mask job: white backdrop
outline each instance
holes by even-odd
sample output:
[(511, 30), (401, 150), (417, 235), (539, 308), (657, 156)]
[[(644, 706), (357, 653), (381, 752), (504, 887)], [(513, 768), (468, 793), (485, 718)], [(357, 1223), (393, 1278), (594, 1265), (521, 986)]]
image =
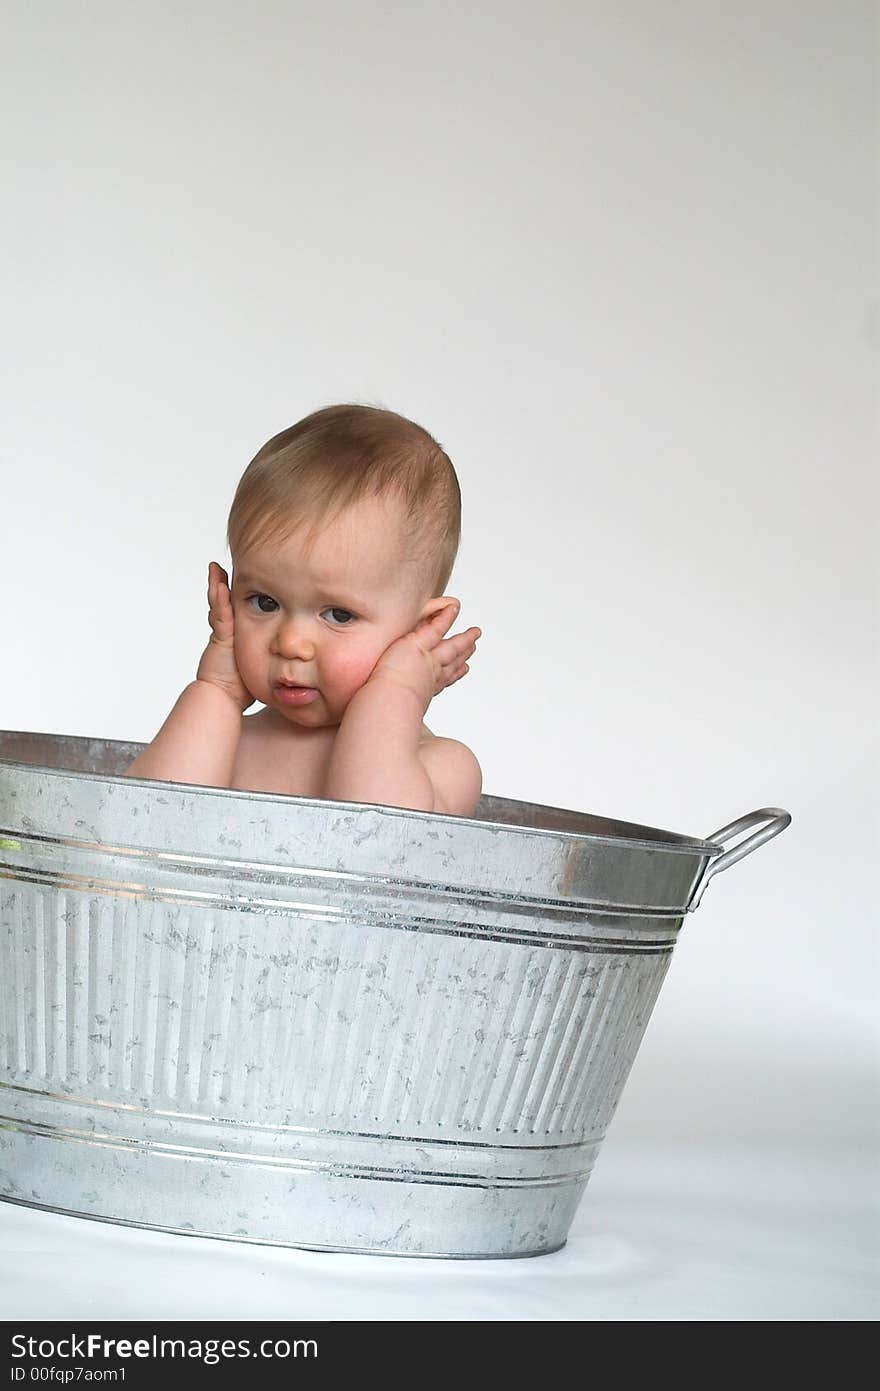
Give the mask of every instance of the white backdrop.
[(877, 1092), (875, 1015), (878, 978), (870, 861), (876, 854), (876, 363), (880, 326), (875, 272), (873, 5), (794, 0), (591, 3), (345, 4), (4, 4), (2, 348), (2, 586), (5, 635), (0, 727), (149, 740), (189, 679), (206, 639), (207, 561), (227, 563), (223, 528), (242, 468), (268, 437), (317, 407), (346, 399), (390, 406), (427, 426), (450, 452), (463, 486), (464, 541), (451, 588), (484, 635), (469, 676), (432, 706), (428, 724), (476, 749), (488, 792), (588, 810), (699, 835), (766, 803), (790, 809), (792, 828), (714, 883), (684, 931), (613, 1127), (615, 1137), (773, 1138), (803, 1144), (872, 1144)]

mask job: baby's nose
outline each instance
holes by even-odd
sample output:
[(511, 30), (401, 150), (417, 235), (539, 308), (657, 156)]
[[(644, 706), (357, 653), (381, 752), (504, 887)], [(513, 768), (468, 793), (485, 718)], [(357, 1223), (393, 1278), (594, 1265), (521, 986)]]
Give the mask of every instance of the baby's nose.
[(297, 624), (289, 622), (284, 624), (277, 630), (275, 646), (279, 654), (290, 657), (298, 657), (305, 661), (311, 660), (315, 653), (315, 645), (313, 639)]

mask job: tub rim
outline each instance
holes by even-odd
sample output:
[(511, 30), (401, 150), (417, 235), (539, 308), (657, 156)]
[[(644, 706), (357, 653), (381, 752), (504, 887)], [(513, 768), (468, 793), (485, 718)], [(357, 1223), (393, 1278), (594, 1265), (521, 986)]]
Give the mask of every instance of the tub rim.
[[(140, 785), (157, 789), (178, 788), (187, 793), (195, 792), (237, 799), (258, 800), (277, 804), (296, 803), (319, 809), (331, 806), (354, 811), (367, 809), (397, 818), (416, 819), (423, 822), (440, 820), (465, 827), (478, 827), (482, 829), (503, 829), (524, 835), (560, 838), (572, 844), (594, 843), (616, 846), (626, 845), (648, 850), (689, 854), (698, 853), (711, 859), (723, 853), (724, 847), (719, 843), (636, 823), (621, 822), (607, 816), (600, 819), (657, 833), (657, 839), (541, 826), (525, 826), (503, 820), (490, 820), (434, 811), (419, 811), (380, 803), (358, 802), (181, 782), (168, 779), (154, 779), (115, 773), (98, 773), (47, 765), (17, 758), (4, 757), (0, 752), (0, 766), (43, 775), (125, 785)], [(0, 730), (0, 736), (49, 738), (59, 740), (72, 739), (109, 744), (132, 744), (138, 741), (114, 740), (99, 736), (67, 735), (34, 731)], [(483, 792), (485, 797), (504, 802), (515, 802), (524, 807), (586, 817), (595, 814)]]

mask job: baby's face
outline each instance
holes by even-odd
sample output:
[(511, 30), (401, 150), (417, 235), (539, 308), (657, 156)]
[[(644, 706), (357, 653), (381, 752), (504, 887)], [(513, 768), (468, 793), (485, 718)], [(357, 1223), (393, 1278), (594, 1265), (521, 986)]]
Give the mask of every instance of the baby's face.
[[(294, 725), (311, 728), (338, 725), (351, 698), (368, 679), (377, 661), (392, 642), (418, 625), (425, 609), (435, 608), (420, 590), (411, 565), (404, 562), (400, 506), (394, 499), (372, 498), (356, 503), (322, 531), (307, 557), (300, 532), (280, 544), (248, 549), (234, 557), (232, 593), (235, 657), (243, 680), (256, 699)], [(278, 686), (289, 681), (317, 692), (303, 697), (284, 695)]]

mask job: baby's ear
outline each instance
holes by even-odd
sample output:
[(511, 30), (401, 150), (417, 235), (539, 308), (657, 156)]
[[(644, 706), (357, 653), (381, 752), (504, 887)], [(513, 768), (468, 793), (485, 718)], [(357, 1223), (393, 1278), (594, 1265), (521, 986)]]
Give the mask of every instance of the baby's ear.
[(421, 609), (418, 621), (420, 623), (427, 621), (451, 604), (455, 604), (460, 609), (460, 605), (459, 601), (451, 596), (435, 597), (425, 602)]

